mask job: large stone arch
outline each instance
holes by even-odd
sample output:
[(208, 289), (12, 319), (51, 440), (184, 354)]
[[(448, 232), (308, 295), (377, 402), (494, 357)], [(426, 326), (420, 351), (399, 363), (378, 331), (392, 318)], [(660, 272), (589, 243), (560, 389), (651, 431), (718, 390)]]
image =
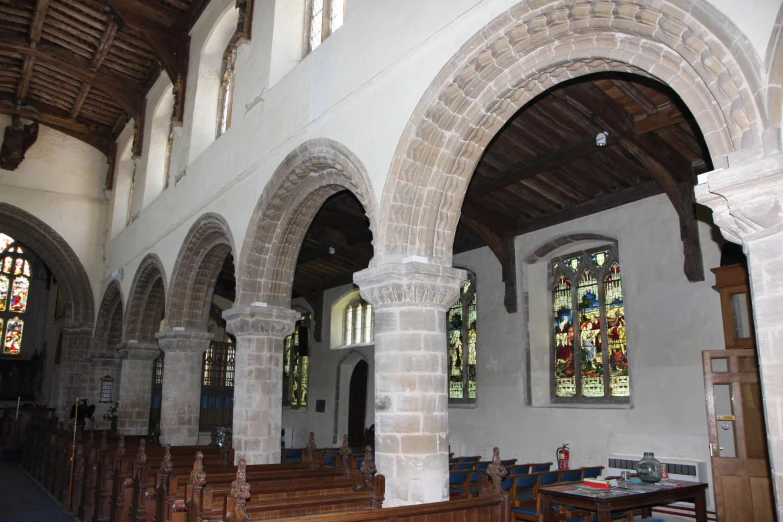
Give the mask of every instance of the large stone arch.
[(172, 275), (170, 287), (166, 323), (169, 328), (184, 327), (185, 329), (206, 330), (215, 284), (226, 258), (230, 254), (236, 258), (233, 236), (225, 219), (220, 214), (208, 213), (200, 217), (191, 227), (179, 252)]
[(160, 324), (159, 319), (165, 309), (166, 281), (165, 271), (161, 262), (156, 254), (148, 254), (142, 261), (137, 270), (130, 290), (125, 318), (123, 340), (141, 343), (156, 344), (155, 334), (159, 331)]
[(370, 222), (370, 228), (375, 239), (378, 231), (376, 202), (366, 170), (358, 158), (342, 145), (329, 139), (319, 138), (304, 143), (291, 152), (277, 169), (266, 186), (256, 206), (245, 237), (240, 260), (237, 266), (237, 307), (247, 306), (255, 302), (264, 302), (271, 306), (290, 306), (294, 269), (302, 241), (310, 224), (323, 203), (330, 196), (347, 188), (361, 201)]
[(759, 60), (746, 37), (736, 29), (730, 21), (703, 0), (691, 2), (687, 13), (667, 0), (620, 0), (610, 1), (536, 0), (521, 3), (491, 22), (463, 46), (434, 79), (415, 110), (399, 142), (384, 191), (381, 214), (384, 221), (377, 243), (376, 263), (398, 261), (408, 256), (420, 256), (435, 264), (450, 266), (454, 235), (464, 194), (476, 165), (489, 141), (513, 114), (534, 97), (562, 81), (596, 72), (629, 72), (651, 77), (669, 85), (683, 100), (699, 124), (716, 169), (734, 161), (764, 155), (764, 145), (761, 138), (766, 125), (763, 107)]
[(92, 328), (94, 319), (94, 300), (92, 290), (86, 270), (71, 247), (54, 229), (33, 215), (15, 206), (5, 203), (0, 203), (0, 231), (4, 232), (32, 250), (47, 266), (53, 273), (62, 289), (65, 305), (65, 324), (69, 327)]

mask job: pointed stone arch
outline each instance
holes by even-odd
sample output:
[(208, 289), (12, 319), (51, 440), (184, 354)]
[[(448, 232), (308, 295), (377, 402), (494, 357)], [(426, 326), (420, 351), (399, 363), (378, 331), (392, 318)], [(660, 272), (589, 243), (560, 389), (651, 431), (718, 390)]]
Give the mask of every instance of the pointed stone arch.
[(255, 302), (263, 302), (271, 306), (290, 307), (294, 271), (300, 246), (309, 226), (319, 209), (329, 196), (344, 190), (350, 190), (362, 204), (369, 219), (373, 238), (377, 237), (376, 202), (366, 169), (357, 157), (342, 145), (329, 139), (319, 138), (304, 143), (291, 152), (277, 169), (266, 186), (256, 206), (245, 237), (240, 260), (237, 266), (237, 307), (246, 307)]
[(1, 230), (32, 250), (47, 266), (53, 273), (62, 289), (65, 305), (65, 324), (69, 327), (92, 328), (94, 319), (94, 301), (92, 289), (86, 270), (76, 254), (64, 238), (51, 227), (38, 218), (19, 208), (6, 203), (0, 203), (0, 226)]
[(142, 261), (137, 270), (130, 290), (125, 318), (123, 341), (135, 341), (142, 343), (157, 344), (155, 334), (159, 331), (160, 317), (165, 313), (166, 280), (165, 271), (161, 262), (156, 254), (148, 254)]
[(191, 227), (178, 254), (172, 275), (166, 316), (168, 328), (183, 327), (189, 330), (199, 330), (206, 331), (212, 299), (216, 282), (227, 256), (232, 255), (236, 260), (236, 253), (232, 234), (228, 224), (223, 217), (215, 213), (207, 213), (200, 217)]
[(628, 0), (598, 1), (537, 0), (521, 2), (491, 22), (460, 49), (433, 81), (416, 108), (400, 140), (390, 170), (381, 205), (383, 226), (379, 231), (376, 263), (397, 262), (408, 256), (422, 256), (432, 263), (450, 266), (453, 241), (462, 201), (475, 167), (490, 139), (523, 105), (554, 85), (579, 76), (603, 71), (626, 72), (652, 77), (672, 87), (697, 119), (716, 169), (728, 165), (729, 160), (761, 156), (764, 152), (762, 134), (767, 125), (763, 106), (759, 59), (746, 37), (724, 16), (704, 0), (689, 2), (689, 12), (681, 10), (670, 0)]
[(767, 96), (767, 105), (769, 112), (769, 125), (767, 141), (778, 151), (783, 151), (783, 134), (781, 130), (783, 126), (783, 6), (780, 7), (767, 50), (766, 70), (768, 75)]

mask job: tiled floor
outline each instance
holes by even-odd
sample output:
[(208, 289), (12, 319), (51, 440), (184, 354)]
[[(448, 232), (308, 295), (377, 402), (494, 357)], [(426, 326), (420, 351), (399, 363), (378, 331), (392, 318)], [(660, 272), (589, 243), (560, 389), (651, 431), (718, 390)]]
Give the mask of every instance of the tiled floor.
[(19, 466), (19, 460), (17, 456), (3, 454), (0, 458), (0, 522), (73, 522), (77, 520), (69, 514), (55, 501), (44, 492)]

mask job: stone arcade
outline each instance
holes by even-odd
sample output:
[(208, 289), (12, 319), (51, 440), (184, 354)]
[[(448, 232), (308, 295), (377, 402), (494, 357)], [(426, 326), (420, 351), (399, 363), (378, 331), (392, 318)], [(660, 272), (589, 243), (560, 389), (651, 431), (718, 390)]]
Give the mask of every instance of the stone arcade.
[[(39, 386), (21, 401), (50, 408), (63, 421), (77, 396), (97, 405), (95, 423), (109, 429), (116, 402), (116, 429), (131, 437), (159, 430), (162, 443), (186, 447), (208, 443), (213, 428), (230, 426), (236, 458), (252, 465), (281, 463), (281, 448), (304, 448), (312, 431), (319, 447), (371, 444), (385, 487), (384, 508), (448, 500), (450, 454), (492, 456), (492, 447), (523, 462), (551, 462), (558, 445), (570, 443), (573, 466), (609, 466), (609, 459), (653, 451), (665, 461), (692, 463), (700, 481), (709, 482), (708, 508), (733, 521), (714, 451), (718, 444), (736, 446), (722, 456), (749, 459), (751, 434), (724, 422), (719, 441), (710, 437), (709, 391), (701, 352), (725, 349), (726, 316), (712, 270), (745, 260), (752, 318), (745, 331), (757, 355), (764, 476), (752, 487), (771, 491), (776, 516), (783, 519), (783, 366), (774, 346), (783, 340), (783, 8), (781, 0), (426, 0), (394, 4), (366, 0), (28, 1), (21, 7), (0, 4), (0, 128), (18, 117), (41, 128), (15, 170), (0, 173), (0, 234), (27, 251), (33, 270), (22, 311), (5, 306), (19, 291), (10, 272), (0, 272), (0, 333), (4, 347), (10, 322), (24, 320), (20, 352), (0, 355), (0, 375), (17, 375), (42, 357)], [(9, 408), (18, 395), (0, 386)], [(598, 132), (607, 133), (605, 148), (595, 145)]]

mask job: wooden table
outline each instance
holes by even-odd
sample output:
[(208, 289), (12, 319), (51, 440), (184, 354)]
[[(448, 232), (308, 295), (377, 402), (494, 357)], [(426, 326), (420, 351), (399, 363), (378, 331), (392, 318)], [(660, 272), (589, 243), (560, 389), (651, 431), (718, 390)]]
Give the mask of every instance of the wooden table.
[(709, 485), (702, 483), (676, 481), (681, 486), (637, 483), (630, 483), (625, 487), (606, 489), (600, 489), (577, 484), (543, 487), (539, 489), (541, 512), (544, 522), (555, 522), (555, 505), (563, 505), (583, 510), (596, 512), (598, 522), (612, 522), (612, 511), (647, 508), (677, 501), (691, 501), (695, 504), (696, 522), (707, 522), (705, 489)]

